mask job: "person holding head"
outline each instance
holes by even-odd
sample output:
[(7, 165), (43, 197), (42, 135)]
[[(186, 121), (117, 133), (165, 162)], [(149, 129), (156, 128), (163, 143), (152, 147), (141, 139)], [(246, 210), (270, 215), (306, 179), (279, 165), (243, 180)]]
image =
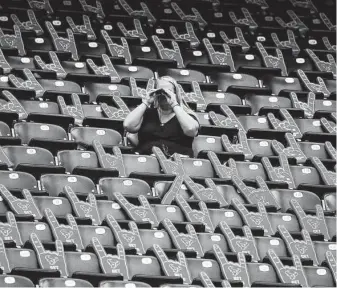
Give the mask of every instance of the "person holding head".
[(172, 78), (168, 76), (163, 76), (155, 81), (155, 89), (146, 95), (143, 99), (141, 104), (128, 114), (124, 122), (124, 129), (132, 135), (129, 139), (135, 139), (135, 134), (138, 133), (138, 139), (133, 141), (136, 147), (136, 151), (140, 154), (152, 154), (152, 147), (157, 146), (164, 152), (167, 157), (171, 156), (176, 153), (193, 157), (192, 144), (194, 137), (198, 135), (199, 123), (195, 114), (188, 106), (179, 92), (178, 83)]

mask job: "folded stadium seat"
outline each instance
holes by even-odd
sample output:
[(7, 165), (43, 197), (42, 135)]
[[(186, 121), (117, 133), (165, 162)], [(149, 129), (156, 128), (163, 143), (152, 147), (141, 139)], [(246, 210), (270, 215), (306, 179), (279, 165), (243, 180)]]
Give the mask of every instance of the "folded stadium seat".
[(300, 148), (303, 152), (308, 158), (313, 157), (317, 157), (322, 160), (323, 159), (330, 159), (330, 157), (325, 148), (325, 144), (321, 143), (311, 142), (298, 142)]
[(235, 65), (236, 71), (249, 74), (256, 74), (256, 70), (257, 68), (261, 68), (263, 66), (262, 63), (261, 57), (255, 54), (249, 53), (233, 53), (233, 58)]
[(48, 51), (53, 51), (53, 44), (50, 38), (46, 37), (42, 35), (41, 36), (33, 37), (23, 37), (23, 41), (28, 53), (30, 52), (35, 54), (36, 53), (48, 53)]
[(83, 106), (82, 104), (83, 113), (85, 118), (91, 117), (98, 118), (105, 118), (104, 114), (103, 113), (103, 109), (102, 111), (101, 105), (97, 104), (98, 105), (90, 104), (84, 104)]
[(127, 255), (126, 259), (129, 272), (129, 280), (136, 281), (144, 282), (152, 286), (156, 286), (157, 288), (160, 284), (169, 283), (171, 280), (178, 281), (174, 278), (168, 277), (163, 274), (161, 270), (161, 267), (157, 259), (157, 258), (149, 256), (141, 256)]
[(90, 193), (98, 194), (97, 193), (96, 187), (92, 180), (84, 176), (76, 175), (52, 174), (43, 174), (40, 179), (41, 189), (49, 194), (49, 196), (59, 196), (59, 194), (64, 192), (64, 186), (70, 186), (73, 191), (78, 195), (83, 195), (87, 196)]
[(210, 76), (211, 83), (215, 83), (218, 85), (218, 89), (222, 91), (227, 92), (233, 93), (237, 95), (242, 96), (248, 93), (253, 93), (264, 94), (269, 92), (268, 90), (260, 87), (258, 79), (253, 76), (247, 74), (233, 73), (219, 73)]
[(263, 177), (262, 178), (263, 180), (267, 180), (267, 176), (265, 172), (264, 168), (262, 164), (257, 162), (246, 162), (236, 161), (236, 167), (240, 178), (245, 179), (255, 180), (257, 176)]
[(277, 286), (274, 284), (279, 284), (278, 277), (275, 270), (272, 265), (271, 265), (267, 263), (247, 263), (247, 269), (252, 287), (262, 287), (259, 285), (265, 285), (268, 287), (273, 287)]
[(245, 131), (249, 132), (249, 130), (272, 130), (271, 126), (269, 125), (268, 120), (266, 116), (241, 115), (237, 117), (240, 122), (245, 130)]
[[(180, 284), (170, 284), (169, 288), (170, 287), (175, 288), (181, 287), (179, 288), (199, 288), (203, 286), (194, 285)], [(162, 288), (167, 287), (167, 284), (162, 284), (164, 285), (158, 286)]]
[(60, 126), (51, 124), (21, 122), (14, 124), (14, 131), (15, 135), (21, 139), (23, 144), (28, 144), (31, 146), (41, 146), (44, 148), (49, 148), (49, 150), (54, 150), (53, 147), (57, 145), (59, 149), (66, 149), (70, 149), (74, 147), (72, 141), (69, 141), (67, 132)]
[(213, 245), (216, 244), (221, 248), (221, 250), (225, 252), (225, 253), (230, 251), (228, 244), (226, 240), (222, 234), (216, 233), (197, 233), (198, 238), (200, 243), (202, 247), (202, 249), (205, 253), (213, 251)]
[(202, 90), (202, 94), (207, 104), (225, 104), (229, 106), (242, 105), (242, 101), (240, 97), (232, 93), (227, 93), (216, 91), (208, 91)]
[(94, 182), (98, 182), (98, 179), (102, 177), (112, 177), (118, 175), (118, 171), (110, 169), (100, 168), (99, 162), (96, 153), (91, 151), (69, 150), (64, 150), (57, 153), (58, 164), (65, 167), (66, 172), (73, 174), (85, 176), (89, 178)]
[(41, 222), (19, 222), (18, 220), (17, 224), (18, 228), (21, 238), (22, 242), (25, 243), (30, 240), (30, 236), (33, 232), (37, 235), (41, 242), (53, 242), (53, 238), (52, 233), (50, 228), (47, 223)]
[(118, 65), (117, 65), (114, 66), (121, 79), (132, 77), (136, 79), (140, 79), (145, 80), (150, 79), (154, 77), (153, 71), (150, 69), (145, 67), (139, 66)]
[(63, 278), (41, 278), (38, 284), (40, 286), (39, 287), (43, 288), (60, 287), (82, 287), (89, 288), (93, 287), (90, 283), (90, 282), (83, 280), (79, 279), (67, 278), (61, 279)]
[(16, 275), (0, 275), (0, 287), (35, 287), (32, 281), (28, 278), (22, 276)]
[(234, 186), (230, 185), (221, 185), (217, 184), (217, 190), (218, 190), (223, 193), (224, 196), (227, 203), (230, 204), (233, 199), (237, 199), (240, 203), (245, 203), (245, 202), (242, 195), (239, 193), (237, 191)]
[(102, 246), (108, 246), (110, 247), (115, 245), (116, 241), (115, 236), (114, 238), (113, 234), (109, 228), (110, 227), (102, 226), (81, 225), (78, 225), (78, 229), (81, 236), (82, 241), (85, 248), (88, 248), (88, 246), (92, 246), (92, 238), (94, 237), (98, 238), (98, 239)]
[(324, 113), (335, 112), (336, 110), (336, 101), (332, 100), (332, 99), (330, 100), (316, 99), (314, 105), (316, 114), (317, 112)]
[[(105, 288), (112, 287), (116, 288), (120, 288), (122, 287), (127, 288), (132, 285), (132, 287), (137, 288), (148, 288), (152, 287), (148, 284), (142, 282), (128, 281), (102, 281), (101, 283), (100, 281), (99, 287)], [(179, 284), (179, 287), (181, 287), (181, 284)], [(172, 285), (169, 286), (172, 287)], [(164, 285), (166, 285), (165, 283)]]
[(212, 125), (211, 121), (210, 120), (209, 113), (200, 112), (196, 112), (196, 114), (198, 121), (199, 122), (201, 126), (207, 126)]
[(197, 135), (199, 136), (195, 137), (192, 145), (194, 156), (195, 157), (200, 157), (200, 154), (204, 154), (208, 151), (212, 151), (216, 153), (220, 153), (223, 152), (221, 137), (211, 136), (201, 135)]
[(275, 76), (271, 77), (267, 77), (263, 79), (263, 86), (261, 87), (267, 88), (271, 90), (273, 95), (280, 95), (283, 91), (287, 91), (292, 90), (290, 91), (298, 92), (302, 91), (302, 87), (300, 82), (298, 78), (290, 77), (286, 77)]
[(328, 193), (324, 195), (324, 202), (325, 210), (330, 211), (336, 211), (336, 193)]
[(89, 74), (91, 74), (88, 66), (86, 62), (82, 61), (60, 61), (60, 63), (62, 67), (66, 73), (67, 76), (65, 77), (68, 79), (70, 78), (71, 80), (71, 75), (82, 76)]
[(32, 175), (28, 173), (22, 172), (4, 171), (0, 171), (0, 183), (4, 185), (9, 191), (22, 191), (23, 189), (27, 189), (31, 191), (32, 192), (38, 192), (38, 184), (36, 178)]
[(333, 276), (329, 268), (325, 267), (316, 267), (304, 266), (303, 269), (310, 287), (320, 286), (329, 287), (333, 287), (335, 284)]
[(336, 228), (337, 220), (336, 216), (325, 216), (325, 220), (328, 230), (328, 231), (330, 238), (332, 241), (336, 241)]
[(133, 61), (132, 62), (133, 64), (150, 68), (152, 67), (151, 62), (152, 61), (158, 59), (158, 55), (156, 50), (154, 46), (150, 43), (148, 42), (144, 45), (130, 44), (129, 47), (130, 53), (132, 57)]
[(271, 192), (274, 196), (281, 207), (281, 212), (285, 213), (292, 209), (290, 205), (290, 200), (292, 199), (296, 199), (300, 204), (304, 211), (314, 211), (316, 210), (315, 206), (318, 205), (316, 204), (321, 205), (321, 201), (320, 199), (315, 193), (303, 190), (297, 190), (277, 189), (272, 189)]
[(54, 158), (50, 151), (43, 148), (35, 147), (13, 146), (4, 146), (3, 150), (13, 164), (13, 168), (17, 171), (27, 172), (38, 178), (40, 177), (41, 173), (60, 173), (64, 172), (64, 168), (59, 166), (55, 166)]
[(217, 261), (210, 259), (191, 259), (189, 258), (185, 260), (187, 260), (187, 264), (190, 272), (191, 279), (196, 279), (200, 277), (200, 275), (199, 277), (200, 272), (204, 272), (208, 275), (211, 280), (218, 281), (222, 279), (222, 274), (220, 268), (220, 267)]
[(258, 253), (260, 259), (264, 259), (267, 255), (269, 249), (273, 249), (276, 254), (281, 258), (282, 257), (288, 257), (287, 248), (283, 240), (279, 238), (275, 237), (254, 237)]
[(172, 205), (163, 205), (155, 204), (157, 205), (152, 205), (153, 210), (159, 222), (163, 221), (166, 217), (174, 223), (184, 222), (185, 220), (185, 218), (181, 210), (178, 206)]
[(152, 196), (152, 192), (150, 186), (144, 181), (139, 179), (125, 178), (101, 178), (99, 181), (99, 185), (100, 193), (107, 196), (109, 200), (115, 200), (114, 193), (119, 192), (123, 194), (126, 198), (130, 197), (134, 198), (134, 197), (138, 198), (139, 195), (144, 195), (145, 197)]
[(171, 249), (173, 248), (169, 234), (164, 230), (155, 230), (143, 229), (139, 229), (139, 233), (146, 252), (149, 249), (153, 248), (153, 245), (156, 244), (160, 246), (163, 250), (167, 249)]
[[(201, 32), (202, 34), (200, 37), (200, 39), (206, 38), (213, 44), (219, 44), (223, 43), (223, 40), (219, 33), (222, 27), (223, 26), (213, 25), (209, 25)], [(234, 26), (228, 26), (228, 30), (232, 28), (234, 32)], [(207, 55), (207, 59), (209, 59), (208, 57)], [(228, 35), (231, 36), (233, 35)], [(235, 35), (235, 32), (234, 33)]]
[(39, 196), (34, 196), (34, 200), (38, 208), (41, 212), (43, 215), (45, 210), (45, 209), (49, 208), (53, 213), (56, 217), (64, 217), (68, 214), (72, 214), (72, 208), (68, 199), (63, 197), (40, 196)]
[(32, 282), (37, 283), (40, 278), (49, 277), (59, 277), (59, 271), (53, 270), (41, 269), (38, 263), (36, 253), (32, 250), (28, 249), (10, 248), (5, 249), (12, 275), (13, 274), (17, 274), (29, 278)]
[(188, 69), (200, 71), (206, 74), (208, 69), (209, 71), (209, 67), (207, 65), (211, 64), (210, 63), (208, 56), (206, 52), (200, 46), (194, 49), (186, 48), (187, 49), (182, 49), (181, 54), (185, 64)]
[(246, 95), (245, 100), (245, 104), (246, 104), (252, 107), (252, 114), (255, 115), (257, 114), (262, 115), (266, 115), (267, 111), (275, 109), (286, 108), (292, 108), (291, 102), (289, 98), (287, 97), (278, 96), (278, 97), (273, 96), (261, 95)]
[(105, 277), (103, 274), (99, 275), (101, 272), (98, 259), (94, 253), (80, 252), (65, 252), (65, 257), (68, 273), (68, 275), (72, 277), (89, 281), (92, 285), (96, 284), (94, 280), (99, 281), (99, 276)]
[(130, 96), (131, 94), (130, 86), (119, 84), (98, 83), (86, 82), (83, 84), (84, 88), (84, 93), (85, 93), (89, 94), (90, 98), (90, 102), (95, 102), (98, 95), (113, 95), (120, 94), (120, 96)]
[(95, 57), (100, 56), (103, 54), (107, 54), (107, 50), (105, 44), (101, 42), (93, 41), (77, 41), (76, 45), (77, 47), (79, 58), (84, 57)]
[(29, 249), (13, 248), (8, 248), (6, 249), (5, 249), (7, 256), (10, 268), (13, 269), (17, 268), (15, 267), (26, 268), (30, 268), (35, 269), (39, 267), (36, 255), (34, 251)]
[(58, 104), (54, 102), (48, 101), (40, 101), (24, 100), (19, 101), (29, 115), (30, 113), (49, 114), (60, 114), (60, 110)]
[(336, 81), (331, 79), (323, 79), (328, 91), (331, 93), (329, 94), (336, 93)]
[(307, 72), (310, 72), (314, 70), (314, 66), (312, 62), (309, 58), (308, 60), (307, 54), (303, 53), (300, 53), (297, 57), (291, 56), (285, 56), (285, 61), (287, 68), (288, 74), (293, 75), (295, 72), (296, 74), (297, 69), (300, 69)]
[(215, 228), (223, 221), (227, 223), (229, 227), (242, 227), (243, 223), (241, 218), (237, 211), (230, 209), (226, 209), (222, 208), (220, 209), (208, 209), (208, 210), (211, 220), (212, 223)]
[(326, 261), (326, 253), (327, 251), (331, 251), (332, 253), (336, 254), (336, 244), (337, 243), (333, 242), (314, 241), (313, 242), (316, 254), (318, 259), (318, 263), (321, 264), (325, 261)]
[(162, 174), (160, 164), (155, 156), (141, 155), (123, 154), (123, 160), (125, 167), (126, 171), (126, 175), (131, 178), (137, 178), (145, 180), (146, 182), (150, 181), (168, 179), (166, 178), (172, 179), (171, 175)]
[(290, 166), (290, 170), (294, 180), (296, 187), (299, 187), (301, 190), (301, 184), (306, 185), (305, 188), (308, 189), (308, 187), (306, 186), (312, 185), (310, 186), (319, 185), (324, 185), (324, 183), (321, 179), (321, 177), (319, 173), (315, 168), (307, 166)]
[(272, 140), (264, 139), (247, 139), (247, 141), (250, 149), (256, 160), (265, 156), (266, 157), (274, 156), (275, 154), (273, 150), (272, 151), (272, 146), (271, 144)]
[(204, 74), (200, 72), (193, 70), (182, 69), (166, 68), (159, 68), (157, 72), (158, 72), (159, 77), (165, 76), (169, 76), (175, 79), (176, 81), (181, 82), (190, 82), (195, 81), (200, 83), (204, 83), (206, 82), (206, 78)]
[(8, 207), (7, 202), (6, 204), (4, 200), (1, 196), (0, 203), (0, 213), (3, 214), (7, 214), (5, 213), (12, 210)]
[[(221, 193), (227, 203), (230, 204), (232, 199), (237, 198), (240, 202), (244, 203), (244, 201), (241, 196), (237, 193), (235, 188), (233, 186), (227, 185), (221, 185), (217, 184), (216, 186), (218, 191)], [(157, 181), (154, 186), (154, 191), (155, 195), (162, 199), (163, 199), (166, 194), (169, 190), (173, 182), (167, 181)], [(186, 186), (185, 184), (182, 184), (179, 194), (180, 195), (186, 200), (191, 199), (198, 199), (193, 194)]]
[[(171, 181), (156, 181), (153, 187), (154, 195), (159, 197), (162, 200), (165, 195), (170, 189), (173, 182)], [(186, 200), (190, 199), (191, 195), (188, 190), (185, 184), (182, 184), (181, 186), (178, 194), (180, 195)]]
[(0, 136), (3, 137), (10, 137), (12, 136), (11, 133), (10, 127), (4, 122), (1, 121), (0, 124)]
[[(307, 136), (304, 134), (307, 133), (309, 138), (310, 133), (311, 134), (316, 134), (323, 133), (325, 132), (319, 119), (302, 119), (296, 118), (298, 119), (294, 119), (303, 136)], [(316, 143), (316, 138), (324, 141), (324, 142), (329, 140), (326, 140), (331, 138), (326, 138), (327, 136), (325, 137), (316, 137), (314, 138)]]
[(76, 169), (76, 167), (98, 168), (99, 167), (99, 163), (95, 152), (89, 151), (71, 150), (67, 150), (69, 151), (62, 151), (58, 152), (57, 157), (59, 165), (65, 166), (66, 172), (71, 173)]
[(281, 225), (285, 226), (286, 229), (291, 233), (296, 232), (300, 232), (301, 230), (300, 225), (295, 215), (288, 213), (283, 213), (280, 212), (276, 213), (268, 213), (268, 218), (271, 224), (273, 231), (277, 231), (278, 226)]
[(80, 86), (76, 82), (70, 81), (61, 80), (45, 79), (37, 79), (40, 84), (46, 92), (47, 91), (57, 93), (63, 93), (67, 94), (76, 93), (81, 93), (82, 91)]
[(215, 172), (212, 165), (210, 161), (206, 159), (183, 158), (182, 158), (182, 161), (184, 169), (185, 170), (187, 175), (193, 178), (211, 178), (215, 177)]
[(12, 55), (14, 56), (7, 56), (6, 59), (10, 66), (14, 69), (26, 69), (24, 68), (31, 69), (36, 69), (36, 67), (34, 63), (34, 58), (32, 57), (26, 57), (16, 56)]
[(73, 127), (70, 131), (71, 136), (74, 140), (75, 142), (84, 147), (91, 147), (93, 139), (98, 139), (103, 146), (106, 147), (111, 147), (122, 144), (122, 137), (120, 133), (112, 129), (100, 129), (92, 127)]

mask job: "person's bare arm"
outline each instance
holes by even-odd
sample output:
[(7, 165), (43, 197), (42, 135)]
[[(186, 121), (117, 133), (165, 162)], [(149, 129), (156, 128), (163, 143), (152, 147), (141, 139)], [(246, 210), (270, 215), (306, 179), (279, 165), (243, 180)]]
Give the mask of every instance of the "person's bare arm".
[(155, 89), (154, 91), (148, 92), (147, 93), (145, 97), (143, 99), (141, 104), (128, 114), (124, 121), (123, 125), (125, 130), (128, 132), (133, 133), (137, 133), (139, 130), (142, 124), (143, 118), (143, 116), (145, 112), (153, 103), (155, 99)]
[(137, 133), (139, 130), (142, 124), (143, 118), (145, 112), (148, 108), (148, 105), (144, 102), (138, 106), (128, 114), (124, 121), (123, 125), (125, 130), (130, 133)]
[(199, 127), (199, 123), (180, 106), (181, 105), (177, 105), (173, 107), (173, 111), (174, 111), (179, 122), (183, 131), (186, 136), (193, 137), (197, 136)]
[(195, 119), (184, 110), (182, 106), (178, 104), (177, 98), (176, 94), (171, 91), (167, 89), (164, 89), (167, 95), (167, 100), (168, 102), (171, 106), (178, 120), (185, 135), (190, 137), (194, 137), (198, 134), (199, 124), (197, 120)]

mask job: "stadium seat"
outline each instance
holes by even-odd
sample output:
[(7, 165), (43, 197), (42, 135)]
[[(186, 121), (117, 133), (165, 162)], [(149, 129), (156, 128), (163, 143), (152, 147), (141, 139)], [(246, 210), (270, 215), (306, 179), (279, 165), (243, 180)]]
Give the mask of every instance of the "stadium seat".
[(25, 277), (17, 275), (10, 275), (12, 276), (6, 275), (1, 275), (0, 279), (1, 282), (0, 287), (34, 287), (34, 285), (32, 281)]
[(51, 287), (93, 287), (90, 283), (90, 282), (84, 280), (78, 279), (66, 278), (68, 279), (54, 278), (41, 278), (39, 282), (39, 286), (44, 288)]
[(114, 195), (115, 192), (120, 192), (126, 197), (137, 197), (140, 195), (149, 196), (153, 195), (151, 189), (145, 181), (137, 179), (127, 178), (122, 179), (120, 178), (100, 178), (99, 185), (101, 193), (107, 196), (109, 200), (115, 200)]
[(77, 194), (81, 194), (86, 195), (90, 193), (97, 193), (95, 185), (89, 178), (83, 176), (77, 175), (73, 175), (51, 174), (45, 174), (41, 176), (40, 181), (42, 190), (46, 191), (50, 196), (59, 196), (60, 193), (63, 193), (63, 188), (67, 185), (71, 187)]
[[(336, 287), (336, 47), (336, 1), (326, 0), (200, 0), (186, 1), (124, 0), (106, 1), (84, 0), (62, 1), (40, 0), (0, 0), (0, 264), (0, 287), (159, 287), (163, 288), (240, 287)], [(168, 156), (160, 145), (147, 154), (140, 153), (122, 123), (153, 89), (155, 80), (167, 75), (178, 81), (176, 92), (196, 115), (200, 128), (192, 143), (193, 156), (176, 154)]]

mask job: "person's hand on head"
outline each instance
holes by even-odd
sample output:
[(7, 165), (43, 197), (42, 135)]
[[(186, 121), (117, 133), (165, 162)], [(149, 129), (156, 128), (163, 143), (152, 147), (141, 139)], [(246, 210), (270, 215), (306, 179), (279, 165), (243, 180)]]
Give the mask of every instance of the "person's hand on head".
[(177, 100), (177, 96), (174, 92), (170, 90), (165, 88), (166, 89), (163, 89), (166, 95), (165, 95), (167, 99), (168, 104), (173, 108), (174, 106), (179, 105), (179, 104)]
[(157, 90), (155, 90), (147, 92), (143, 98), (142, 102), (147, 106), (150, 107), (154, 102), (157, 96)]

